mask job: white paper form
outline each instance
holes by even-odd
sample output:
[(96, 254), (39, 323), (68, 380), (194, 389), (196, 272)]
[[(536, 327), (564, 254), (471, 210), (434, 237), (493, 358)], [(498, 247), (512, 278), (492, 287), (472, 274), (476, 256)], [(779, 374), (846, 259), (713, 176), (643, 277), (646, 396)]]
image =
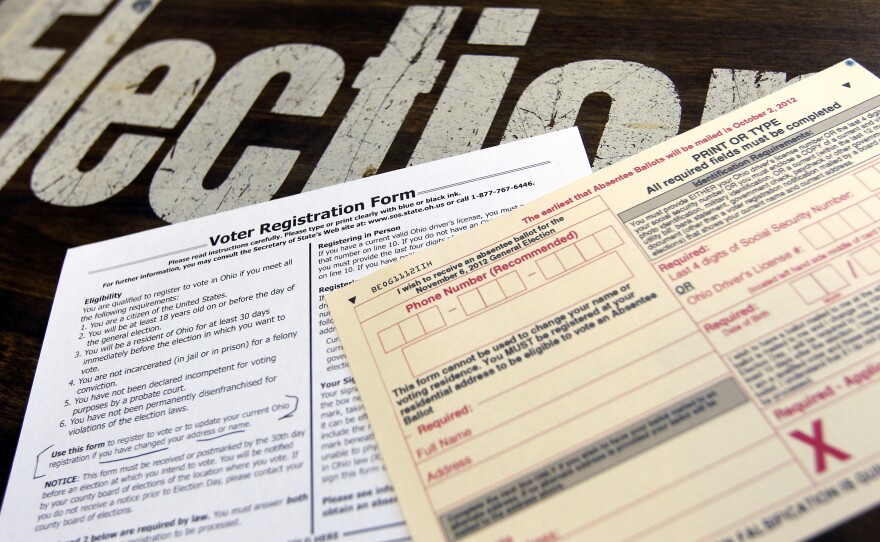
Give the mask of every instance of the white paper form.
[[(565, 540), (789, 540), (809, 535), (877, 503), (880, 497), (880, 412), (877, 389), (880, 341), (880, 80), (851, 60), (527, 204), (494, 221), (404, 259), (326, 297), (413, 536), (419, 540), (514, 542)], [(433, 265), (395, 290), (373, 291), (371, 287), (417, 261), (431, 261)], [(409, 338), (399, 332), (411, 321), (441, 318), (443, 325), (422, 336)]]
[(589, 172), (589, 165), (577, 130), (573, 129), (237, 210), (70, 250), (63, 267), (0, 520), (2, 540), (160, 540), (193, 536), (209, 540), (386, 541), (409, 537), (322, 295), (382, 264), (485, 221)]

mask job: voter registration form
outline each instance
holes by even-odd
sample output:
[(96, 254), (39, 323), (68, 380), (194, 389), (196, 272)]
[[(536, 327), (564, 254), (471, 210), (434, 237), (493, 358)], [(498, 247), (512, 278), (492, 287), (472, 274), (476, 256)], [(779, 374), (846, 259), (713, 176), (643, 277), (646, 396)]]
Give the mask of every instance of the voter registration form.
[(0, 540), (44, 540), (78, 542), (118, 539), (141, 542), (167, 539), (384, 542), (409, 536), (328, 311), (324, 294), (408, 253), (475, 226), (589, 173), (589, 164), (577, 128), (504, 145), (70, 250), (64, 263), (0, 519)]
[(812, 534), (876, 503), (880, 495), (880, 410), (876, 386), (880, 371), (880, 81), (851, 59), (434, 247), (418, 252), (326, 297), (410, 529), (416, 540), (481, 541), (622, 540), (787, 540)]

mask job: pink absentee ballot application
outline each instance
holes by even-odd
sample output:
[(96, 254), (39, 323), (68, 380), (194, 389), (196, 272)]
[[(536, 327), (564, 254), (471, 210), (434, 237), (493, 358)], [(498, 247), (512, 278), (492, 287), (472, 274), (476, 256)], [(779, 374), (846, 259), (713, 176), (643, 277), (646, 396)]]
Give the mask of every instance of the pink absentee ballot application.
[(880, 497), (880, 414), (877, 389), (880, 369), (880, 80), (850, 59), (438, 245), (412, 255), (326, 297), (410, 529), (416, 540), (478, 541), (591, 540), (787, 540), (812, 534), (873, 505)]

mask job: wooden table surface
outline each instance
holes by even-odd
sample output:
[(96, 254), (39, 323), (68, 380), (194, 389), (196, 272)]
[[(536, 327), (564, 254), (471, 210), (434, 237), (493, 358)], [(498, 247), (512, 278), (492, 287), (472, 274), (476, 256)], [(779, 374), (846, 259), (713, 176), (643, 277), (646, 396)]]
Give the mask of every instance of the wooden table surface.
[[(875, 2), (592, 1), (421, 2), (422, 6), (449, 6), (425, 32), (408, 33), (403, 21), (439, 13), (435, 8), (414, 8), (404, 1), (166, 0), (93, 1), (93, 12), (48, 15), (36, 1), (2, 0), (0, 7), (0, 139), (17, 138), (14, 148), (0, 140), (0, 487), (5, 487), (66, 249), (245, 204), (299, 193), (302, 189), (404, 167), (410, 163), (577, 124), (596, 166), (605, 165), (781, 87), (785, 82), (851, 57), (880, 74), (880, 13)], [(248, 146), (300, 151), (291, 169), (251, 178), (216, 205), (209, 195), (222, 188)], [(226, 127), (228, 142), (215, 150), (217, 158), (185, 173), (162, 171), (165, 157), (184, 147), (188, 127), (202, 122)], [(315, 68), (315, 89), (302, 90), (306, 101), (273, 110), (292, 76), (268, 73), (258, 51), (293, 43), (294, 65)], [(823, 540), (877, 540), (880, 510), (861, 515), (819, 537)], [(153, 103), (171, 69), (137, 70), (144, 61), (177, 67), (194, 80), (188, 92)], [(139, 165), (113, 159), (111, 146), (133, 135), (154, 143)], [(126, 94), (146, 115), (116, 107), (106, 97), (113, 81), (136, 78)], [(253, 86), (251, 105), (223, 92), (223, 83)], [(385, 75), (364, 65), (370, 57), (383, 57)], [(66, 125), (90, 126), (83, 118), (101, 119), (100, 128), (63, 130)], [(382, 108), (372, 109), (371, 92), (385, 93)], [(393, 82), (379, 80), (396, 69), (409, 70)], [(128, 21), (97, 40), (116, 18)], [(536, 11), (483, 11), (488, 7)]]

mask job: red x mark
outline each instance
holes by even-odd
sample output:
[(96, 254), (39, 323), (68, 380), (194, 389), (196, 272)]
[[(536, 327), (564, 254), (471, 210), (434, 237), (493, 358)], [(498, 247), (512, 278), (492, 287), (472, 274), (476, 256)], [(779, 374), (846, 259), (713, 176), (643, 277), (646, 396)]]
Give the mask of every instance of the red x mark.
[(842, 461), (848, 460), (851, 456), (847, 453), (826, 443), (823, 438), (822, 419), (815, 419), (812, 424), (813, 436), (810, 436), (798, 430), (790, 433), (791, 436), (814, 448), (815, 456), (816, 472), (821, 473), (827, 470), (825, 456), (830, 455)]

